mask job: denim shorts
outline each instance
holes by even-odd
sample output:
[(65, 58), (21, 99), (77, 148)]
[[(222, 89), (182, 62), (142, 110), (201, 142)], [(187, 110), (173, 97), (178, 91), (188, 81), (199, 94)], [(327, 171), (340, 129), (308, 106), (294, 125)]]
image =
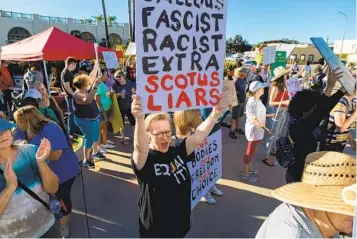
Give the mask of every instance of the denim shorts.
[(75, 115), (74, 120), (75, 122), (82, 132), (84, 137), (84, 144), (85, 148), (91, 148), (95, 142), (98, 142), (99, 138), (99, 118), (97, 119), (89, 119), (79, 118), (76, 116)]

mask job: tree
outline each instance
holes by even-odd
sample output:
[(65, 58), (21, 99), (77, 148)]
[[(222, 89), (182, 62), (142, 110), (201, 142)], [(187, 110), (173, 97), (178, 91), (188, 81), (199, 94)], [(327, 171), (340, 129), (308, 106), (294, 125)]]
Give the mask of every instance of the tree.
[(249, 44), (247, 40), (243, 39), (244, 38), (240, 35), (236, 35), (233, 39), (233, 37), (229, 38), (226, 42), (226, 51), (234, 54), (237, 53), (243, 53), (243, 52), (251, 50), (252, 46)]
[(70, 34), (73, 36), (78, 37), (76, 38), (82, 39), (81, 32), (78, 30), (72, 30)]
[(86, 18), (81, 20), (82, 22), (82, 23), (90, 25), (94, 22), (94, 20), (90, 18)]
[(116, 23), (117, 17), (115, 16), (108, 16), (107, 20), (110, 27), (111, 26), (112, 28), (114, 22), (115, 23)]
[(104, 17), (101, 13), (100, 15), (94, 16), (91, 17), (97, 22), (103, 22), (104, 21)]
[(271, 40), (257, 43), (256, 46), (262, 45), (263, 44), (278, 43), (293, 44), (299, 44), (299, 41), (295, 40), (287, 39), (289, 38), (283, 38), (279, 40)]

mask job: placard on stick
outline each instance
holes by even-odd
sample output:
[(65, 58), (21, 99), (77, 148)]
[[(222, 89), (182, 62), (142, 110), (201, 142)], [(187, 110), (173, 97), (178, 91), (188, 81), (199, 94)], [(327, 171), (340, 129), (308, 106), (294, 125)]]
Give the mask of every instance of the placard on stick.
[(119, 64), (117, 56), (115, 52), (111, 52), (107, 51), (108, 52), (102, 52), (103, 57), (106, 64), (106, 67), (109, 69), (115, 69), (119, 68)]
[(263, 48), (263, 64), (271, 64), (275, 62), (276, 52), (276, 47), (274, 46), (268, 46)]
[(289, 99), (292, 99), (297, 92), (302, 91), (301, 84), (300, 86), (299, 80), (297, 75), (294, 76), (286, 81), (287, 90), (288, 90)]
[(198, 1), (136, 0), (136, 6), (137, 10), (136, 19), (137, 24), (136, 28), (137, 82), (137, 90), (142, 99), (144, 113), (191, 109), (211, 107), (217, 103), (223, 88), (223, 74), (224, 66), (227, 0)]

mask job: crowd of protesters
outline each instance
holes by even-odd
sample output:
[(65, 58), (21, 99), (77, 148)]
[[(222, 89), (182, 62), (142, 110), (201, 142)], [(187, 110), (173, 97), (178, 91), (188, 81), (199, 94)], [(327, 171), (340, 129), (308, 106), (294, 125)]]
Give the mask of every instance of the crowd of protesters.
[[(55, 230), (55, 217), (48, 204), (57, 199), (61, 206), (59, 222), (61, 237), (70, 236), (69, 217), (72, 211), (71, 188), (80, 171), (78, 167), (94, 168), (96, 159), (104, 160), (108, 149), (116, 148), (114, 143), (108, 139), (108, 127), (111, 123), (113, 99), (117, 101), (123, 122), (127, 121), (134, 129), (132, 167), (139, 183), (139, 232), (141, 237), (185, 237), (192, 225), (191, 198), (191, 177), (187, 164), (194, 159), (194, 151), (207, 137), (222, 127), (229, 127), (229, 137), (237, 141), (237, 135), (245, 135), (247, 146), (245, 152), (241, 154), (243, 168), (240, 178), (246, 183), (256, 183), (259, 170), (253, 167), (254, 157), (260, 142), (264, 142), (264, 156), (261, 160), (266, 166), (273, 167), (278, 165), (274, 157), (279, 149), (277, 140), (287, 135), (293, 143), (295, 162), (286, 169), (286, 186), (273, 191), (273, 196), (284, 202), (266, 220), (257, 234), (257, 238), (282, 237), (331, 237), (341, 233), (350, 234), (354, 206), (347, 205), (342, 197), (342, 189), (356, 183), (356, 164), (354, 159), (342, 153), (347, 143), (356, 149), (356, 141), (349, 130), (356, 127), (356, 90), (349, 95), (341, 84), (336, 83), (341, 75), (330, 71), (323, 62), (317, 69), (315, 76), (309, 61), (301, 71), (296, 63), (289, 69), (278, 66), (271, 75), (270, 65), (262, 65), (252, 68), (244, 66), (239, 61), (236, 68), (225, 72), (225, 77), (234, 82), (237, 98), (237, 106), (228, 105), (222, 100), (213, 108), (175, 112), (173, 117), (167, 113), (144, 115), (140, 96), (136, 95), (135, 67), (130, 63), (126, 70), (106, 69), (97, 62), (93, 64), (68, 57), (60, 74), (54, 64), (50, 66), (49, 85), (37, 64), (31, 65), (25, 70), (23, 93), (18, 103), (11, 100), (13, 82), (6, 62), (1, 65), (0, 88), (2, 95), (0, 119), (0, 237), (51, 237)], [(311, 81), (311, 89), (300, 91), (290, 100), (285, 82), (289, 77), (296, 74)], [(78, 159), (72, 148), (72, 139), (77, 134), (83, 135), (84, 143), (83, 159)], [(201, 200), (213, 205), (217, 201), (211, 195), (222, 196), (222, 192), (214, 185)], [(177, 165), (175, 171), (166, 175), (157, 170), (157, 165), (170, 168), (171, 164)], [(54, 96), (59, 94), (64, 96), (64, 104), (58, 102)], [(126, 144), (125, 129), (121, 129), (121, 137)], [(27, 194), (28, 190), (32, 191), (38, 198)], [(329, 204), (329, 196), (337, 200)], [(175, 173), (180, 171), (179, 179)]]

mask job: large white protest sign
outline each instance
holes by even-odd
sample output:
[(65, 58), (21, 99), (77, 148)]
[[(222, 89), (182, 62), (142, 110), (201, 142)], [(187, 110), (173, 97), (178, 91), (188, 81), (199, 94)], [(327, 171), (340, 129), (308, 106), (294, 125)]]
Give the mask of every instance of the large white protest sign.
[(135, 42), (131, 42), (128, 47), (125, 53), (125, 57), (126, 56), (136, 55), (136, 46)]
[(111, 52), (105, 51), (107, 52), (102, 52), (103, 57), (106, 64), (106, 67), (109, 69), (115, 69), (119, 68), (119, 64), (117, 56), (115, 52)]
[(142, 99), (144, 113), (154, 112), (171, 111), (209, 107), (217, 103), (223, 88), (223, 78), (225, 47), (227, 1), (221, 0), (198, 1), (136, 0), (136, 32), (137, 80), (137, 90)]
[(201, 199), (219, 179), (222, 175), (222, 141), (221, 130), (218, 131), (209, 136), (195, 151), (195, 159), (192, 163), (188, 163), (188, 167), (192, 178), (191, 201), (191, 209), (193, 209)]
[(286, 81), (287, 91), (288, 89), (289, 98), (292, 99), (295, 94), (299, 91), (302, 91), (301, 84), (300, 86), (299, 80), (297, 75), (294, 76)]
[(274, 46), (268, 46), (263, 48), (263, 64), (271, 64), (275, 62), (276, 54), (276, 47)]

